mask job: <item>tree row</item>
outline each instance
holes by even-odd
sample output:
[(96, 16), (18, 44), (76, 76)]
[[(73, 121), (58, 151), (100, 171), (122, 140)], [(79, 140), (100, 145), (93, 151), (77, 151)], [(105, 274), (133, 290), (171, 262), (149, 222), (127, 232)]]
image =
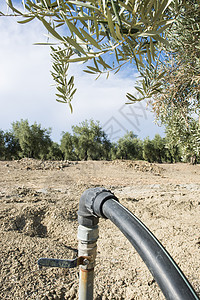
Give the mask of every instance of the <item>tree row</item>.
[(85, 121), (76, 126), (72, 126), (72, 133), (67, 132), (63, 132), (60, 144), (56, 143), (51, 140), (51, 128), (46, 129), (35, 123), (30, 126), (28, 120), (22, 120), (12, 123), (12, 130), (4, 132), (0, 129), (0, 160), (7, 160), (20, 159), (25, 157), (29, 158), (49, 160), (112, 160), (116, 159), (137, 160), (146, 160), (150, 162), (159, 162), (157, 163), (167, 162), (174, 163), (172, 162), (186, 161), (192, 158), (195, 164), (198, 158), (196, 154), (191, 151), (185, 154), (182, 146), (176, 143), (172, 144), (169, 134), (164, 139), (157, 133), (151, 141), (148, 137), (143, 140), (139, 139), (132, 131), (127, 132), (123, 137), (119, 138), (117, 142), (111, 142), (98, 121)]

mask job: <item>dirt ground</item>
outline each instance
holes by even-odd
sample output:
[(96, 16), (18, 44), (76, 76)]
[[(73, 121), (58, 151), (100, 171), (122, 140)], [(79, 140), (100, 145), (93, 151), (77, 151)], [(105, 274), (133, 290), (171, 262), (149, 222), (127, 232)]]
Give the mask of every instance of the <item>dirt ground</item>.
[[(45, 162), (28, 159), (23, 159), (19, 161), (7, 162), (0, 162), (0, 299), (13, 299), (17, 300), (30, 299), (78, 299), (78, 268), (70, 269), (44, 268), (38, 271), (37, 262), (39, 257), (62, 258), (73, 258), (77, 256), (77, 214), (79, 198), (87, 188), (102, 186), (110, 190), (119, 198), (120, 202), (141, 219), (160, 241), (178, 264), (197, 292), (200, 296), (200, 165), (193, 166), (188, 164), (150, 164), (146, 162), (117, 161), (111, 162), (102, 161), (74, 162)], [(101, 219), (99, 224), (100, 234), (98, 241), (98, 252), (95, 270), (95, 284), (94, 299), (117, 299), (160, 300), (165, 299), (147, 268), (135, 250), (119, 230), (108, 220)]]

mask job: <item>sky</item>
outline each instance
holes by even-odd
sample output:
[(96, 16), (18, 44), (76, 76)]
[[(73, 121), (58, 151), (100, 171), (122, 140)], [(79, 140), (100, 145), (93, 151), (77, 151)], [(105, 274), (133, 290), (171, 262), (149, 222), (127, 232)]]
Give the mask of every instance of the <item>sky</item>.
[[(164, 137), (164, 128), (154, 124), (154, 116), (144, 102), (128, 105), (124, 104), (127, 102), (126, 93), (134, 93), (134, 85), (137, 75), (135, 70), (128, 65), (123, 71), (111, 76), (107, 79), (103, 77), (96, 80), (94, 76), (86, 73), (82, 71), (82, 65), (74, 64), (70, 67), (70, 73), (75, 75), (75, 84), (78, 89), (72, 101), (73, 113), (71, 114), (68, 105), (56, 102), (56, 89), (50, 73), (51, 67), (51, 61), (50, 52), (48, 46), (39, 46), (33, 44), (39, 42), (46, 42), (46, 36), (47, 32), (39, 22), (33, 21), (24, 25), (18, 24), (16, 18), (6, 17), (0, 17), (0, 125), (0, 129), (5, 130), (11, 129), (11, 123), (23, 119), (28, 119), (30, 125), (36, 122), (44, 128), (52, 128), (51, 138), (56, 142), (60, 142), (62, 132), (72, 132), (72, 125), (79, 125), (82, 121), (91, 119), (98, 120), (111, 141), (116, 141), (128, 131), (133, 131), (139, 138), (143, 139), (148, 136), (152, 139), (157, 132)], [(0, 10), (2, 10), (3, 1), (0, 5)]]

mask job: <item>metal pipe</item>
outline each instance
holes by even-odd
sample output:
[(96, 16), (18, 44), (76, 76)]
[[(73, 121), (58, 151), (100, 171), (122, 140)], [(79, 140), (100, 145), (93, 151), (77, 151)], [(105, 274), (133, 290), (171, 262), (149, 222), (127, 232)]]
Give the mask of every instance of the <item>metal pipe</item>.
[(79, 300), (91, 300), (93, 299), (93, 295), (94, 273), (94, 269), (96, 256), (97, 244), (96, 244), (98, 237), (98, 225), (95, 225), (91, 227), (88, 227), (80, 225), (78, 227), (78, 238), (79, 242), (78, 247), (78, 256), (81, 257), (89, 257), (89, 261), (83, 261), (83, 263), (79, 268)]
[(79, 300), (92, 300), (93, 298), (93, 294), (94, 276), (94, 268), (90, 269), (91, 270), (86, 270), (80, 267), (79, 274)]

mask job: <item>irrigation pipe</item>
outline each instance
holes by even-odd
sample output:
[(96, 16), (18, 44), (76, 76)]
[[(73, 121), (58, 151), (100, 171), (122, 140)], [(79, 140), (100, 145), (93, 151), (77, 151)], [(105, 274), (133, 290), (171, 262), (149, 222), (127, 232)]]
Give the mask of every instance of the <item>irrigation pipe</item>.
[[(141, 257), (145, 263), (155, 279), (167, 300), (199, 300), (193, 288), (183, 273), (165, 249), (157, 239), (143, 223), (126, 208), (118, 202), (118, 199), (109, 191), (102, 188), (93, 188), (85, 191), (82, 195), (79, 203), (78, 220), (80, 225), (91, 230), (96, 227), (97, 228), (99, 217), (110, 219), (121, 231), (125, 235)], [(81, 288), (79, 291), (79, 299), (84, 300), (91, 300), (82, 294)], [(85, 280), (84, 283), (87, 287), (87, 283)], [(90, 283), (94, 280), (90, 278)], [(80, 278), (80, 287), (82, 283)], [(88, 255), (87, 251), (84, 255)]]
[(80, 198), (78, 214), (78, 241), (79, 239), (78, 251), (79, 257), (72, 260), (44, 258), (39, 258), (38, 263), (39, 267), (52, 267), (71, 268), (79, 266), (80, 270), (79, 275), (79, 300), (93, 300), (94, 271), (97, 248), (98, 228), (99, 217), (110, 219), (121, 231), (127, 238), (134, 247), (145, 263), (158, 284), (167, 300), (197, 300), (199, 299), (191, 285), (183, 273), (160, 242), (142, 222), (118, 201), (114, 194), (103, 188), (93, 188), (85, 191)]

